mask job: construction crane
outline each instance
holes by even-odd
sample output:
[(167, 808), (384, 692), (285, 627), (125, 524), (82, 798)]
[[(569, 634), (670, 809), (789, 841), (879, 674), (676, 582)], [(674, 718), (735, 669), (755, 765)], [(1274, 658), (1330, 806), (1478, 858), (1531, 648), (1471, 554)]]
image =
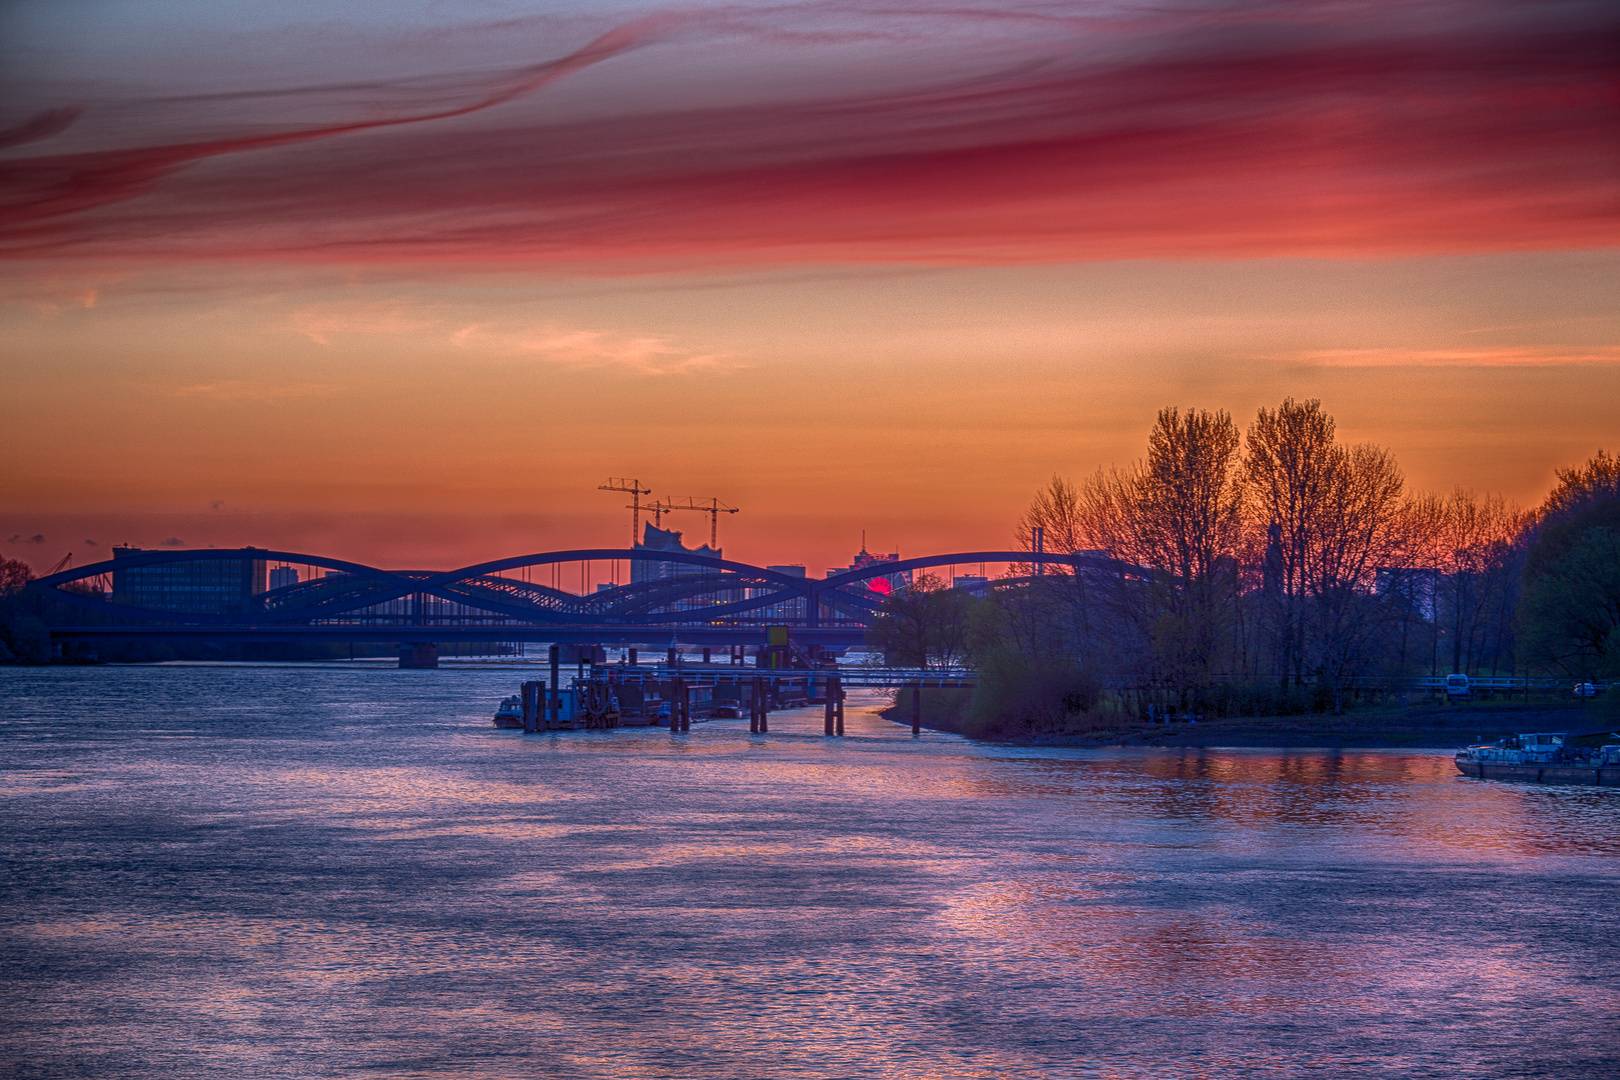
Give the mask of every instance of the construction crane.
[(42, 576), (48, 577), (62, 571), (70, 565), (73, 555), (71, 550)]
[(717, 532), (718, 515), (722, 513), (735, 514), (740, 509), (728, 505), (715, 498), (700, 499), (688, 496), (662, 500), (649, 504), (648, 509), (656, 513), (660, 522), (662, 514), (679, 510), (693, 510), (708, 513), (711, 517), (711, 533), (710, 548), (718, 549)]
[(598, 490), (627, 493), (632, 494), (632, 504), (626, 508), (632, 510), (632, 548), (640, 541), (639, 532), (640, 494), (652, 494), (651, 489), (641, 489), (639, 479), (631, 479), (610, 477), (605, 484), (599, 485)]

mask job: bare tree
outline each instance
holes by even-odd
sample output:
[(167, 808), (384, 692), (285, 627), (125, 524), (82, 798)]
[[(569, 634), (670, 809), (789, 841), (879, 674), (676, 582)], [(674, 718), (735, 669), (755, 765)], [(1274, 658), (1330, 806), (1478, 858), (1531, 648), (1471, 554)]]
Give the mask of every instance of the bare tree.
[(970, 599), (934, 575), (923, 574), (888, 598), (881, 613), (869, 624), (868, 639), (900, 664), (925, 667), (933, 663), (950, 665), (964, 658), (968, 639), (968, 619), (966, 609)]
[(1147, 460), (1134, 473), (1134, 484), (1127, 494), (1128, 526), (1137, 563), (1153, 571), (1145, 595), (1150, 601), (1146, 614), (1153, 621), (1156, 664), (1162, 674), (1183, 688), (1206, 685), (1215, 672), (1232, 668), (1235, 634), (1234, 611), (1239, 580), (1236, 565), (1243, 530), (1242, 497), (1238, 481), (1240, 435), (1225, 411), (1161, 409), (1150, 435)]
[[(1036, 529), (1042, 530), (1045, 550), (1069, 555), (1085, 548), (1082, 537), (1082, 510), (1079, 490), (1065, 478), (1054, 474), (1046, 486), (1036, 492), (1028, 508), (1024, 511), (1014, 529), (1015, 539), (1022, 549), (1033, 551)], [(1062, 563), (1052, 566), (1053, 572), (1068, 573), (1068, 567)]]
[(1414, 546), (1426, 549), (1422, 562), (1435, 570), (1436, 599), (1434, 615), (1437, 632), (1443, 633), (1451, 671), (1473, 673), (1489, 658), (1493, 670), (1506, 659), (1508, 628), (1518, 563), (1517, 541), (1529, 524), (1530, 516), (1495, 493), (1480, 494), (1458, 487), (1449, 496), (1425, 498), (1425, 529), (1417, 535)]
[(1248, 433), (1244, 475), (1249, 511), (1255, 524), (1268, 532), (1264, 588), (1277, 654), (1284, 676), (1299, 680), (1307, 673), (1326, 679), (1337, 700), (1339, 682), (1364, 658), (1375, 606), (1368, 603), (1379, 567), (1397, 558), (1402, 547), (1398, 526), (1404, 480), (1390, 452), (1369, 444), (1346, 446), (1335, 442), (1336, 424), (1315, 399), (1300, 403), (1287, 398), (1277, 410), (1261, 409)]

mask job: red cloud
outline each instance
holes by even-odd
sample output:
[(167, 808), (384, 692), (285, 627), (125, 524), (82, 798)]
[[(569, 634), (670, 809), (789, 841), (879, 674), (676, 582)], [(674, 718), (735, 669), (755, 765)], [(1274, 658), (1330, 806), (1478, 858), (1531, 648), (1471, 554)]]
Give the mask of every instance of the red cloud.
[[(750, 14), (691, 11), (628, 23), (557, 59), (491, 79), (474, 96), (405, 113), (379, 99), (370, 118), (303, 128), (0, 160), (0, 253), (15, 257), (240, 257), (308, 260), (638, 264), (796, 260), (1034, 261), (1153, 256), (1358, 255), (1612, 246), (1620, 239), (1620, 12), (1601, 4), (1327, 2), (1192, 9), (1100, 22), (1081, 6), (1010, 10), (795, 7)], [(898, 58), (880, 73), (816, 82), (786, 101), (736, 75), (730, 105), (688, 105), (648, 91), (631, 51), (650, 44), (677, 58), (721, 39), (781, 58), (787, 79), (795, 57), (893, 40)], [(617, 57), (593, 77), (615, 104), (590, 120), (536, 120), (530, 108), (492, 109)], [(69, 116), (60, 111), (17, 129), (31, 139), (48, 138)], [(942, 79), (940, 55), (956, 51), (962, 76)], [(923, 42), (929, 61), (902, 59)]]

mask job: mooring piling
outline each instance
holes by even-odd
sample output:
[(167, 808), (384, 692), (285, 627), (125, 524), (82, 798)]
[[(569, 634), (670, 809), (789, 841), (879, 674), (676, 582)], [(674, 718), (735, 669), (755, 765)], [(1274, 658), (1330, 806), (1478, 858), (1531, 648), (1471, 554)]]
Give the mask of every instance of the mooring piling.
[(560, 725), (560, 645), (553, 644), (549, 647), (550, 687), (548, 726), (554, 728)]
[(533, 681), (525, 681), (521, 686), (522, 729), (524, 733), (535, 733), (539, 728), (539, 713), (540, 705), (538, 689), (544, 684)]

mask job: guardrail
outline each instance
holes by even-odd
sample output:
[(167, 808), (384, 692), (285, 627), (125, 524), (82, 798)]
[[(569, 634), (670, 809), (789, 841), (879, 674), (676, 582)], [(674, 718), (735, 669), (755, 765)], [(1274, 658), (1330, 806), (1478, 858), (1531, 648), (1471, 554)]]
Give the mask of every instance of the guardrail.
[(614, 683), (661, 682), (677, 676), (692, 687), (710, 686), (760, 678), (773, 682), (819, 682), (836, 677), (845, 688), (885, 688), (920, 685), (931, 688), (970, 688), (978, 683), (979, 672), (968, 668), (891, 668), (858, 666), (797, 669), (777, 669), (735, 665), (637, 665), (605, 664), (586, 671), (586, 678)]

